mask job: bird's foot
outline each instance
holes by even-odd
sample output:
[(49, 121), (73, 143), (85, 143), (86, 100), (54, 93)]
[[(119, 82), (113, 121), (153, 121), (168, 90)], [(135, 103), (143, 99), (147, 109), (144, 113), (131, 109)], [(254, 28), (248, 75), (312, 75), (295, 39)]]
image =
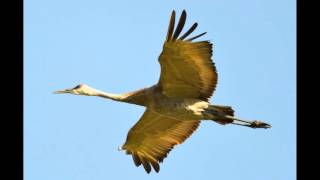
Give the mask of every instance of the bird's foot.
[(250, 122), (250, 125), (246, 125), (249, 127), (254, 128), (265, 128), (265, 129), (273, 127), (271, 125), (261, 121), (255, 121), (257, 120)]

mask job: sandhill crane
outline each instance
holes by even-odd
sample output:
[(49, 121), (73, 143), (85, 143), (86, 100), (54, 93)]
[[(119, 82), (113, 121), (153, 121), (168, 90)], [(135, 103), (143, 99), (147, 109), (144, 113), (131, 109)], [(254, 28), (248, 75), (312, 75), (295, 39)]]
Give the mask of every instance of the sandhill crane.
[(186, 12), (184, 9), (175, 30), (175, 11), (172, 11), (167, 35), (163, 46), (163, 50), (160, 55), (158, 60), (161, 67), (161, 74), (158, 83), (150, 87), (132, 92), (121, 94), (114, 94), (100, 91), (86, 85), (81, 84), (73, 88), (56, 91), (55, 93), (68, 93), (77, 95), (96, 96), (122, 102), (144, 106), (147, 108), (139, 121), (129, 130), (126, 140), (120, 150), (125, 150), (127, 154), (131, 154), (136, 167), (142, 164), (147, 173), (150, 173), (152, 167), (158, 173), (160, 169), (159, 165), (175, 145), (183, 143), (197, 128), (202, 120), (211, 120), (223, 125), (228, 124), (233, 124), (255, 128), (271, 128), (269, 124), (259, 121), (247, 121), (235, 118), (233, 109), (229, 106), (211, 105), (209, 99), (212, 95), (217, 83), (217, 74), (215, 66), (211, 59), (212, 53), (212, 44), (208, 41), (204, 41), (192, 42), (196, 39), (205, 34), (205, 33), (186, 39), (196, 28), (198, 24), (194, 23), (189, 30), (179, 37), (186, 20)]

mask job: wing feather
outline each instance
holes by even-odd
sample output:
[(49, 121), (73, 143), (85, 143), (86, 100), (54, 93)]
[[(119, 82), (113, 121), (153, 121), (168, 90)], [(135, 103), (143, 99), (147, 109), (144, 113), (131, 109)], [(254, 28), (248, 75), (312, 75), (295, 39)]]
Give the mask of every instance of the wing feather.
[(127, 136), (126, 142), (122, 147), (122, 149), (126, 150), (127, 154), (131, 154), (134, 162), (136, 166), (140, 166), (142, 164), (147, 173), (151, 172), (151, 165), (155, 171), (159, 172), (160, 168), (159, 163), (163, 162), (163, 159), (167, 157), (168, 153), (172, 150), (175, 145), (183, 143), (197, 128), (199, 125), (200, 121), (185, 121), (173, 119), (157, 114), (148, 109), (143, 113), (143, 115), (140, 119), (130, 130)]
[(193, 40), (198, 38), (206, 34), (206, 32), (202, 33), (198, 35), (188, 39), (185, 41), (193, 41)]
[(181, 15), (176, 29), (172, 39), (175, 40), (177, 39), (181, 32), (184, 26), (186, 19), (186, 12), (184, 9)]
[(159, 61), (161, 68), (161, 75), (158, 84), (162, 91), (162, 93), (169, 97), (196, 98), (207, 101), (212, 95), (216, 86), (218, 77), (215, 66), (211, 59), (212, 53), (212, 45), (209, 41), (191, 42), (195, 39), (205, 34), (205, 32), (186, 40), (183, 40), (194, 31), (197, 26), (197, 22), (183, 35), (178, 40), (177, 38), (182, 30), (186, 16), (186, 12), (183, 11), (176, 31), (172, 37), (174, 25), (172, 25), (172, 17), (171, 19), (167, 35), (167, 39), (163, 46), (163, 50), (159, 57)]
[(166, 41), (169, 41), (171, 38), (173, 33), (175, 22), (175, 12), (173, 9), (171, 16), (169, 24), (168, 31), (166, 39)]
[(194, 23), (190, 29), (184, 34), (179, 38), (179, 40), (183, 40), (195, 30), (198, 24), (196, 23)]

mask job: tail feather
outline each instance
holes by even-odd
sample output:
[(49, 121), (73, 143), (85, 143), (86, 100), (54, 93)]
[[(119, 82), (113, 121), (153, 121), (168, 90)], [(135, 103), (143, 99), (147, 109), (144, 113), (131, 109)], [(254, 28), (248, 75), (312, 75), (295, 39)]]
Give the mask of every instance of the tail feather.
[(232, 116), (234, 116), (234, 111), (231, 106), (227, 106), (215, 105), (209, 105), (212, 107), (216, 109), (218, 109), (218, 111), (221, 111), (227, 115)]
[(233, 122), (233, 119), (231, 119), (227, 117), (224, 117), (228, 115), (229, 116), (234, 116), (234, 111), (231, 106), (212, 105), (211, 106), (210, 104), (209, 109), (211, 109), (217, 113), (221, 114), (221, 116), (219, 117), (217, 117), (213, 120), (216, 122), (222, 125), (228, 124)]

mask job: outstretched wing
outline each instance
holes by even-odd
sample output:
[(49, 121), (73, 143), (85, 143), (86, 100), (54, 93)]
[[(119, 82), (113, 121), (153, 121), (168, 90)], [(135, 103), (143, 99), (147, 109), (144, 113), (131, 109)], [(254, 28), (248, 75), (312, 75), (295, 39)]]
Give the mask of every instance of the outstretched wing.
[(184, 40), (187, 36), (193, 32), (197, 26), (195, 22), (190, 29), (178, 39), (178, 37), (182, 30), (186, 19), (186, 13), (184, 9), (177, 26), (174, 32), (175, 16), (175, 11), (173, 11), (171, 17), (166, 40), (163, 46), (163, 50), (159, 57), (159, 62), (161, 66), (161, 72), (160, 79), (158, 83), (162, 90), (162, 93), (170, 97), (198, 98), (204, 100), (208, 100), (212, 95), (217, 83), (217, 74), (215, 66), (211, 59), (212, 53), (212, 44), (207, 41), (193, 42), (191, 41), (205, 34), (203, 33), (194, 37)]
[(140, 119), (130, 130), (127, 136), (126, 142), (121, 148), (127, 151), (125, 152), (132, 155), (134, 162), (136, 166), (140, 166), (142, 164), (148, 174), (151, 170), (151, 165), (157, 173), (160, 169), (159, 163), (163, 161), (163, 160), (175, 145), (180, 144), (192, 134), (196, 130), (199, 125), (200, 121), (182, 121), (163, 116), (155, 113), (148, 109), (147, 108), (143, 115)]

